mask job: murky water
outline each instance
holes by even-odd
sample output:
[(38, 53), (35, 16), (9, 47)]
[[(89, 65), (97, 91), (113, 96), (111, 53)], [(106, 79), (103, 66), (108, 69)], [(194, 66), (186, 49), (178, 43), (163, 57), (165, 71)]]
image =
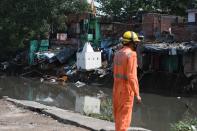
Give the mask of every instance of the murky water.
[[(87, 110), (94, 108), (93, 112), (99, 112), (100, 108), (100, 98), (107, 98), (111, 99), (112, 93), (112, 89), (108, 88), (103, 88), (103, 85), (95, 84), (78, 88), (72, 84), (67, 84), (62, 86), (55, 84), (47, 84), (42, 83), (38, 80), (30, 80), (22, 78), (10, 77), (0, 78), (0, 96), (8, 96), (12, 98), (28, 100), (36, 101), (45, 104), (55, 106), (66, 109), (73, 110), (81, 112), (81, 110), (85, 105)], [(143, 104), (139, 105), (134, 105), (133, 117), (132, 126), (138, 126), (150, 129), (154, 131), (168, 131), (170, 127), (170, 123), (173, 123), (183, 119), (185, 115), (189, 112), (193, 115), (197, 115), (196, 113), (197, 109), (197, 98), (195, 97), (182, 98), (161, 96), (159, 95), (142, 93)]]

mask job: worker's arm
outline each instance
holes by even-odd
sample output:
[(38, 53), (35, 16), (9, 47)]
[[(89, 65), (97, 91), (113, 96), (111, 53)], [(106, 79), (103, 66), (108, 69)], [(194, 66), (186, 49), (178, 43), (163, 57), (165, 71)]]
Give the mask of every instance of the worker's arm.
[(127, 71), (127, 75), (129, 83), (136, 97), (137, 97), (141, 96), (139, 94), (139, 87), (137, 75), (137, 57), (136, 53), (132, 53), (130, 57), (128, 57), (128, 62)]

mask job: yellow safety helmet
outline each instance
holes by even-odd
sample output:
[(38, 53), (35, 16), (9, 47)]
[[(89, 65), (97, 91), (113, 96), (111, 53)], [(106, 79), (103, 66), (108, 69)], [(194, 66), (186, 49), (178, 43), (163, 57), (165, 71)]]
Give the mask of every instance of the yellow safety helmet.
[(122, 42), (123, 40), (123, 44), (127, 44), (128, 42), (132, 41), (137, 44), (139, 41), (140, 43), (140, 41), (136, 33), (132, 31), (126, 31), (123, 35)]

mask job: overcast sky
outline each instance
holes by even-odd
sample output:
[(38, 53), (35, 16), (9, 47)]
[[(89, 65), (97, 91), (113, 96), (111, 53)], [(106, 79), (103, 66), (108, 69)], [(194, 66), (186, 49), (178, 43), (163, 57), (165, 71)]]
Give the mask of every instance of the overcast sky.
[[(94, 1), (94, 5), (97, 7), (99, 7), (100, 4), (99, 3)], [(87, 0), (89, 4), (90, 3), (91, 3), (92, 0)]]

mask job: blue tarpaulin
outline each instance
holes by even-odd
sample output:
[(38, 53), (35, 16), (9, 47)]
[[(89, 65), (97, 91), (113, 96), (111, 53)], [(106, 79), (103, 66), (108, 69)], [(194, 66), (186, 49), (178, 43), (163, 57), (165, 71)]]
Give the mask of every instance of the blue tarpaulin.
[(65, 48), (59, 52), (56, 56), (57, 60), (61, 63), (64, 63), (71, 57), (75, 54), (76, 54), (76, 50), (72, 48)]

